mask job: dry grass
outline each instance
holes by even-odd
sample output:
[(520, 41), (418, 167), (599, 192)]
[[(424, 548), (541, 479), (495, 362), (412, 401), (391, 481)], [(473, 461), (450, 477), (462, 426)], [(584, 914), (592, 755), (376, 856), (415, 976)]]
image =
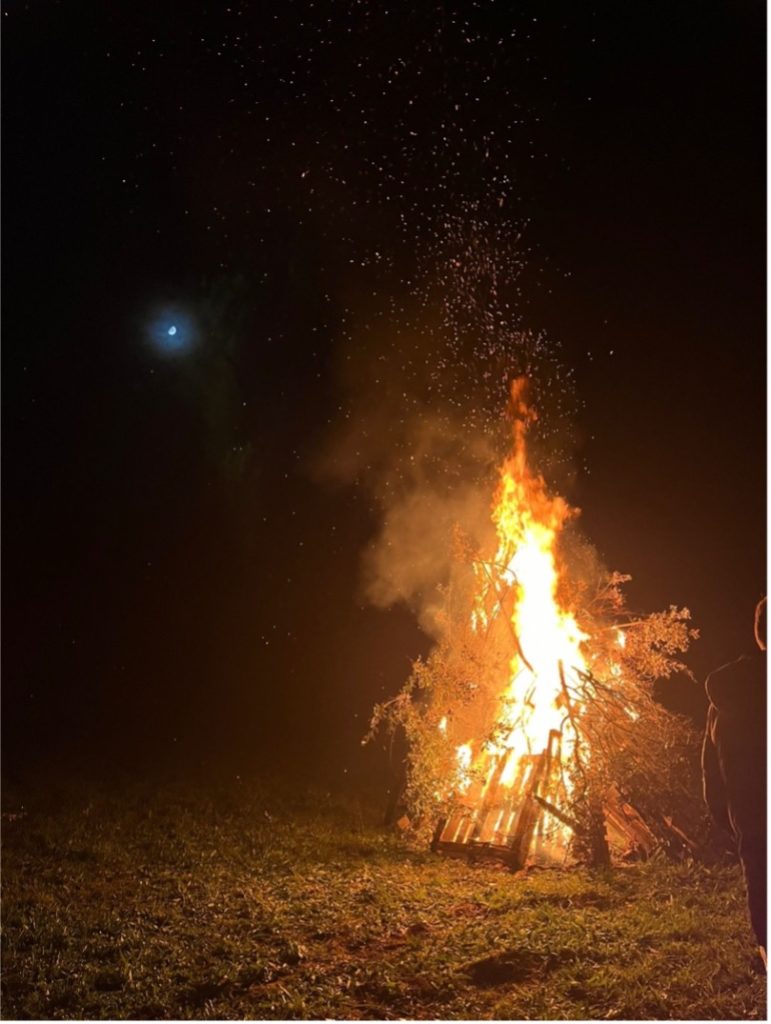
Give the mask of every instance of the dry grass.
[(89, 800), (72, 794), (47, 808), (4, 802), (3, 1018), (225, 1018), (764, 1019), (766, 978), (757, 971), (738, 870), (650, 863), (606, 873), (539, 871), (517, 877), (406, 849), (399, 839), (378, 829), (359, 809), (309, 797), (287, 799), (254, 790), (201, 795), (174, 791)]

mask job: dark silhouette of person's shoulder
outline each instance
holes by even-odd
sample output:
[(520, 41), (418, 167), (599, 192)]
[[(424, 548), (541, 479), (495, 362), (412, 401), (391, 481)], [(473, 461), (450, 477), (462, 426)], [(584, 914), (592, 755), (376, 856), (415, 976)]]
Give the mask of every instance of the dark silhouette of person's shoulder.
[(711, 702), (720, 710), (750, 711), (763, 708), (765, 701), (767, 664), (765, 652), (758, 651), (752, 654), (746, 654), (731, 662), (713, 671), (708, 677), (705, 684), (707, 694)]

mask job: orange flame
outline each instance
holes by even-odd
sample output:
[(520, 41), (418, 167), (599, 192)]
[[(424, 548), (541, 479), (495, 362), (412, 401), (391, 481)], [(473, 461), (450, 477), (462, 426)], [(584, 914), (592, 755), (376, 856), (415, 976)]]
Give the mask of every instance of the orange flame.
[[(475, 632), (485, 631), (496, 614), (508, 614), (516, 649), (500, 699), (498, 716), (491, 740), (473, 745), (476, 755), (471, 763), (472, 743), (457, 747), (458, 778), (455, 792), (468, 794), (472, 775), (484, 781), (472, 793), (479, 810), (492, 787), (511, 787), (517, 782), (520, 794), (534, 755), (545, 755), (557, 736), (562, 762), (574, 752), (576, 738), (566, 682), (576, 670), (587, 671), (582, 646), (588, 639), (569, 610), (560, 606), (558, 595), (559, 573), (557, 546), (563, 526), (576, 513), (560, 496), (549, 496), (543, 477), (532, 472), (527, 461), (526, 434), (536, 415), (524, 402), (525, 379), (514, 381), (511, 392), (514, 427), (514, 449), (501, 468), (492, 514), (497, 536), (497, 549), (491, 563), (477, 563), (474, 568), (478, 584), (471, 620)], [(490, 823), (477, 822), (475, 837), (481, 841), (504, 837), (516, 815), (516, 808), (508, 809), (498, 800)], [(565, 827), (553, 819), (553, 831), (566, 840)], [(454, 837), (467, 841), (470, 834)]]

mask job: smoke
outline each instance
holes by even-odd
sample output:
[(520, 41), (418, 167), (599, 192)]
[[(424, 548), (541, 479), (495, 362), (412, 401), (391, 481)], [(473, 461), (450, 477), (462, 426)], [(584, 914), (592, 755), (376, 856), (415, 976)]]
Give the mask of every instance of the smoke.
[(401, 602), (412, 608), (425, 632), (437, 635), (442, 601), (439, 587), (449, 579), (453, 532), (457, 524), (479, 544), (490, 527), (490, 502), (497, 452), (487, 433), (470, 429), (466, 401), (454, 405), (432, 388), (432, 347), (425, 338), (417, 346), (414, 335), (396, 338), (396, 344), (387, 345), (385, 335), (389, 332), (384, 321), (382, 332), (365, 331), (366, 338), (342, 358), (345, 397), (341, 423), (326, 441), (317, 469), (321, 478), (356, 487), (367, 496), (377, 521), (375, 536), (362, 554), (361, 586), (364, 599), (382, 609)]
[[(441, 424), (431, 420), (415, 423), (408, 469), (401, 474), (399, 486), (378, 492), (382, 517), (378, 533), (363, 559), (363, 583), (367, 597), (374, 605), (385, 608), (402, 601), (414, 610), (423, 629), (430, 635), (437, 635), (441, 628), (442, 595), (440, 587), (450, 579), (454, 531), (459, 527), (474, 546), (482, 546), (491, 531), (490, 510), (492, 489), (481, 482), (493, 477), (494, 454), (484, 438), (472, 445), (463, 436), (459, 424), (445, 419)], [(453, 466), (453, 474), (442, 470), (444, 462)]]
[(436, 637), (442, 629), (443, 585), (448, 582), (453, 564), (453, 535), (458, 528), (474, 548), (486, 548), (493, 536), (491, 510), (498, 469), (511, 444), (511, 420), (506, 416), (511, 380), (524, 374), (529, 379), (529, 399), (541, 414), (528, 441), (539, 466), (544, 473), (571, 462), (566, 443), (576, 405), (571, 375), (560, 363), (556, 346), (541, 334), (526, 329), (517, 315), (516, 281), (521, 264), (519, 233), (512, 231), (505, 242), (498, 225), (493, 233), (478, 216), (446, 220), (432, 244), (425, 247), (418, 261), (420, 269), (407, 294), (349, 312), (348, 329), (340, 352), (339, 373), (342, 398), (337, 425), (326, 439), (316, 467), (319, 477), (359, 488), (366, 494), (378, 520), (375, 535), (362, 555), (361, 589), (366, 600), (383, 609), (402, 602), (412, 609), (426, 633)]

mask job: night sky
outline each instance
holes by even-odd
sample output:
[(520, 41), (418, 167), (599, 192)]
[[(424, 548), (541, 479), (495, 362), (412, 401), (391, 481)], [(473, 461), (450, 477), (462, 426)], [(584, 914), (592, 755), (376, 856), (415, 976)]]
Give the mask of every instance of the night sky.
[[(374, 475), (385, 446), (397, 477), (399, 426), (474, 395), (478, 431), (495, 413), (479, 383), (516, 329), (536, 332), (555, 369), (553, 396), (568, 419), (554, 471), (609, 567), (633, 574), (629, 603), (643, 611), (687, 604), (702, 634), (690, 661), (699, 677), (752, 646), (752, 610), (765, 588), (765, 15), (762, 3), (573, 4), (308, 2), (163, 4), (9, 3), (4, 12), (4, 757), (7, 771), (248, 773), (271, 765), (335, 785), (380, 772), (380, 754), (359, 747), (372, 703), (397, 690), (428, 641), (408, 607), (373, 608), (362, 584), (362, 564), (383, 520)], [(510, 326), (491, 325), (482, 349), (464, 318), (493, 308)], [(699, 716), (702, 696), (682, 689), (671, 698)]]

